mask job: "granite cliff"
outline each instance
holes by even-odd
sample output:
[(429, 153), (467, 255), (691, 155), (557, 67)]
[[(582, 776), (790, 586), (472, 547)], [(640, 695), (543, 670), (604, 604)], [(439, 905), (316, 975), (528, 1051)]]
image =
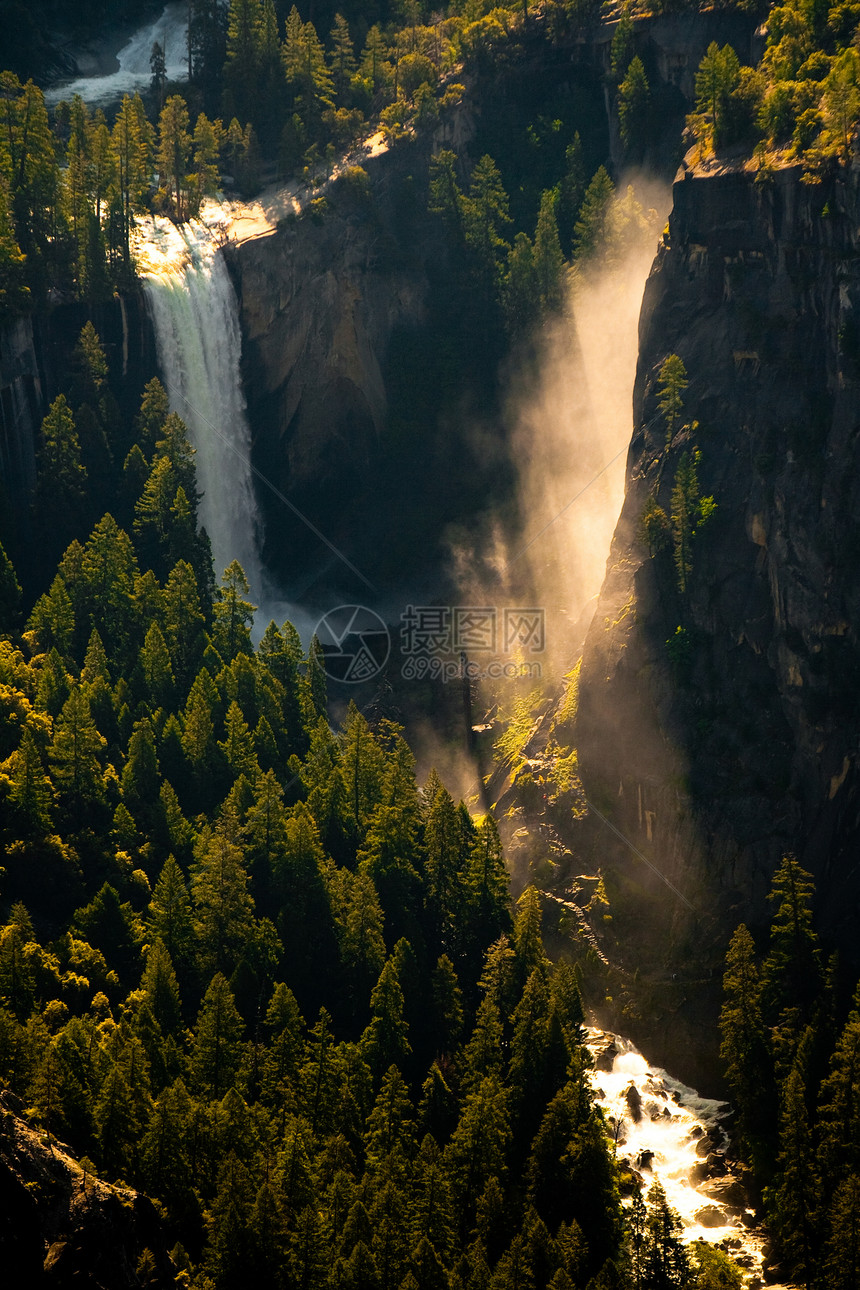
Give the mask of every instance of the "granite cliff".
[[(859, 176), (852, 169), (809, 184), (796, 166), (758, 175), (740, 163), (683, 171), (675, 183), (673, 211), (644, 295), (626, 494), (598, 607), (584, 650), (576, 739), (586, 793), (633, 845), (621, 843), (593, 820), (588, 846), (608, 859), (610, 895), (614, 890), (613, 951), (638, 977), (622, 983), (614, 1006), (626, 1008), (635, 1034), (637, 1014), (655, 1012), (660, 1044), (682, 1072), (697, 1074), (687, 1045), (693, 1037), (704, 1069), (718, 1003), (722, 954), (736, 923), (764, 924), (770, 880), (781, 855), (790, 849), (817, 878), (819, 928), (857, 969), (856, 919), (860, 894), (857, 851), (860, 805), (857, 742), (860, 606), (860, 489), (857, 470), (860, 376)], [(699, 450), (699, 492), (716, 501), (716, 512), (692, 537), (692, 575), (680, 593), (671, 543), (652, 557), (640, 521), (651, 496), (669, 513), (681, 457)], [(681, 356), (689, 377), (683, 421), (669, 445), (658, 405), (659, 367), (672, 352)], [(680, 892), (680, 897), (649, 870), (631, 848), (638, 848)]]

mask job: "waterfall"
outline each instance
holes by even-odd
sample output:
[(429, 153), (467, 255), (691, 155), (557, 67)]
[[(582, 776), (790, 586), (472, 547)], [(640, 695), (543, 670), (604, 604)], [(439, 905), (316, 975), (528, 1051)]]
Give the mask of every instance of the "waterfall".
[(210, 537), (217, 577), (234, 558), (242, 564), (258, 604), (262, 589), (259, 553), (259, 518), (252, 484), (251, 439), (240, 373), (241, 337), (236, 296), (218, 242), (218, 223), (195, 220), (179, 227), (164, 219), (140, 221), (136, 250), (154, 328), (160, 368), (172, 409), (186, 422), (196, 452), (197, 484), (202, 494), (199, 519)]
[(52, 105), (64, 99), (70, 101), (76, 94), (89, 104), (106, 104), (149, 87), (152, 77), (150, 61), (153, 44), (158, 41), (165, 53), (165, 69), (168, 82), (176, 82), (188, 78), (187, 41), (188, 9), (182, 2), (167, 5), (161, 14), (138, 29), (116, 55), (118, 70), (109, 73), (85, 75), (50, 87), (45, 93), (46, 103)]

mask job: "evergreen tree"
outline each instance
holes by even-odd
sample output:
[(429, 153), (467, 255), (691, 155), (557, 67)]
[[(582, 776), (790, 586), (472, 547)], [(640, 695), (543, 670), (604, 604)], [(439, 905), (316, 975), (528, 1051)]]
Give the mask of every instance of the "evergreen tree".
[(386, 962), (371, 995), (371, 1020), (361, 1039), (362, 1056), (378, 1081), (390, 1065), (400, 1063), (411, 1051), (407, 1035), (408, 1027), (403, 1015), (404, 1009), (403, 993), (394, 960), (390, 957)]
[(216, 831), (203, 838), (193, 870), (191, 885), (195, 919), (194, 924), (201, 966), (205, 970), (232, 971), (241, 958), (253, 925), (253, 901), (248, 889), (248, 877), (240, 849)]
[(636, 55), (630, 63), (625, 76), (618, 88), (618, 106), (619, 126), (622, 142), (629, 157), (634, 160), (641, 159), (648, 137), (650, 105), (650, 89), (644, 67), (640, 58)]
[(578, 131), (565, 151), (565, 168), (559, 187), (559, 197), (557, 207), (557, 217), (563, 253), (569, 255), (572, 248), (572, 237), (574, 228), (587, 187), (581, 138)]
[(157, 880), (147, 912), (148, 931), (152, 938), (163, 943), (172, 962), (183, 966), (188, 962), (193, 943), (193, 923), (190, 897), (180, 868), (173, 856), (169, 855)]
[(696, 73), (695, 87), (697, 111), (708, 114), (710, 120), (713, 146), (718, 149), (726, 140), (730, 95), (737, 85), (741, 75), (737, 55), (730, 45), (725, 45), (721, 50), (715, 42), (711, 42)]
[(556, 197), (553, 190), (547, 190), (542, 195), (534, 243), (534, 262), (536, 279), (542, 310), (548, 313), (559, 309), (563, 300), (563, 287), (564, 259), (561, 247), (556, 216)]
[(22, 733), (20, 744), (13, 757), (9, 797), (17, 815), (19, 828), (25, 833), (45, 834), (51, 830), (53, 815), (51, 784), (45, 773), (39, 748), (33, 733), (26, 727)]
[(239, 562), (234, 560), (224, 572), (218, 599), (214, 607), (214, 621), (213, 642), (224, 661), (232, 661), (241, 651), (251, 656), (250, 628), (256, 606), (251, 605), (246, 598), (250, 590), (248, 582)]
[(102, 800), (104, 793), (100, 760), (106, 741), (97, 729), (91, 717), (89, 702), (83, 689), (75, 687), (70, 693), (55, 726), (54, 735), (48, 751), (53, 780), (59, 801), (69, 820), (78, 827), (83, 823), (89, 806)]
[(757, 1158), (760, 1142), (775, 1130), (773, 1111), (775, 1096), (767, 1033), (762, 1014), (761, 985), (752, 938), (744, 925), (740, 925), (733, 936), (727, 956), (723, 986), (725, 999), (720, 1020), (722, 1041), (721, 1054), (726, 1077), (739, 1113), (742, 1144), (748, 1157)]
[(587, 260), (601, 250), (607, 234), (607, 228), (611, 205), (615, 192), (611, 179), (602, 165), (593, 177), (584, 195), (578, 218), (574, 227), (573, 252), (575, 260)]
[(44, 515), (51, 514), (59, 525), (59, 536), (67, 542), (81, 521), (87, 486), (87, 473), (81, 462), (80, 445), (74, 420), (65, 396), (61, 394), (52, 403), (41, 427), (41, 446), (38, 456), (38, 472), (35, 498), (37, 509)]
[(185, 216), (187, 208), (184, 198), (184, 184), (191, 153), (191, 141), (188, 112), (184, 99), (177, 94), (167, 99), (160, 115), (157, 160), (160, 174), (167, 189), (174, 217), (180, 222)]
[(670, 446), (682, 416), (684, 393), (689, 383), (685, 366), (681, 358), (676, 354), (669, 354), (662, 363), (658, 376), (659, 386), (657, 395), (658, 399), (658, 406), (666, 425), (666, 446)]
[(243, 1025), (227, 980), (220, 972), (214, 975), (202, 1002), (195, 1027), (191, 1061), (191, 1071), (195, 1087), (208, 1098), (220, 1098), (231, 1087), (236, 1076), (241, 1058), (240, 1042), (243, 1030)]

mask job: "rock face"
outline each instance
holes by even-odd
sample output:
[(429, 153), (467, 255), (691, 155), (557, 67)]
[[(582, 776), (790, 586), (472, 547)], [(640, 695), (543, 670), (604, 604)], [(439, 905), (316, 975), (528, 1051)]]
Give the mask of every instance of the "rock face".
[[(577, 741), (585, 790), (633, 846), (595, 832), (594, 849), (608, 858), (619, 902), (618, 943), (639, 959), (660, 1019), (655, 1030), (683, 1071), (688, 1039), (716, 1012), (722, 957), (735, 924), (765, 921), (770, 880), (782, 853), (792, 849), (817, 878), (820, 928), (854, 960), (860, 877), (856, 864), (860, 806), (857, 732), (860, 709), (860, 474), (858, 470), (860, 367), (859, 178), (852, 172), (809, 186), (796, 168), (779, 170), (763, 183), (739, 168), (687, 173), (675, 183), (673, 213), (644, 294), (626, 496), (582, 666)], [(682, 456), (698, 449), (700, 494), (714, 496), (716, 513), (692, 538), (689, 587), (680, 593), (671, 544), (653, 558), (642, 536), (641, 517), (650, 496), (670, 515), (672, 489)], [(674, 352), (688, 369), (683, 421), (669, 448), (657, 400), (659, 367)], [(654, 864), (671, 888), (644, 865), (632, 846)]]
[(0, 1096), (0, 1246), (3, 1252), (3, 1277), (5, 1286), (64, 1290), (68, 1286), (121, 1290), (146, 1284), (173, 1285), (176, 1271), (168, 1257), (156, 1209), (146, 1197), (130, 1189), (110, 1186), (89, 1175), (61, 1143), (46, 1144), (17, 1112), (16, 1098), (4, 1092)]
[[(274, 487), (312, 517), (336, 541), (347, 541), (347, 509), (354, 529), (364, 499), (372, 510), (375, 474), (379, 465), (389, 403), (389, 351), (393, 335), (417, 333), (424, 324), (428, 289), (426, 258), (442, 255), (438, 228), (424, 214), (430, 140), (422, 144), (408, 144), (366, 163), (367, 170), (338, 181), (318, 210), (281, 222), (276, 233), (226, 250), (237, 291), (243, 339), (243, 375), (257, 466)], [(295, 558), (294, 542), (302, 542), (302, 527), (290, 529), (282, 503), (264, 488), (258, 490), (265, 513), (267, 565), (284, 571), (284, 547), (291, 548), (287, 561)]]

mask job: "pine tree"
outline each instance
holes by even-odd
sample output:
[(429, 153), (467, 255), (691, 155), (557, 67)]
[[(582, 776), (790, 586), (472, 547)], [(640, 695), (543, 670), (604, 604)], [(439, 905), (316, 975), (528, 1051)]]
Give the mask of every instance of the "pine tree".
[(372, 1111), (368, 1117), (364, 1143), (369, 1170), (374, 1173), (384, 1168), (387, 1158), (397, 1152), (404, 1158), (411, 1158), (415, 1129), (415, 1113), (407, 1085), (396, 1065), (391, 1064), (382, 1079)]
[(51, 513), (60, 524), (60, 536), (65, 535), (65, 541), (69, 540), (82, 517), (87, 485), (87, 474), (81, 462), (80, 445), (74, 420), (65, 396), (61, 394), (52, 403), (42, 423), (41, 432), (42, 445), (38, 455), (38, 472), (36, 490), (36, 506), (44, 514)]
[(777, 1161), (779, 1173), (768, 1198), (769, 1219), (783, 1252), (798, 1277), (808, 1286), (815, 1280), (816, 1270), (815, 1265), (819, 1234), (820, 1214), (820, 1187), (807, 1108), (804, 1076), (799, 1064), (794, 1064), (782, 1089), (780, 1123), (780, 1149)]
[(91, 719), (89, 702), (83, 689), (75, 687), (71, 692), (63, 707), (54, 729), (54, 736), (48, 751), (54, 783), (58, 798), (69, 818), (77, 827), (83, 823), (88, 806), (101, 800), (104, 794), (100, 761), (106, 742)]
[(367, 1004), (373, 984), (378, 978), (385, 961), (384, 921), (382, 911), (373, 882), (367, 874), (359, 873), (348, 880), (347, 894), (340, 916), (340, 950), (353, 1019), (364, 1019), (367, 1015)]
[(154, 708), (169, 708), (174, 695), (175, 683), (169, 652), (160, 627), (157, 621), (152, 621), (148, 627), (139, 659), (147, 696)]
[(565, 151), (565, 170), (560, 183), (557, 215), (563, 251), (568, 256), (572, 248), (572, 237), (574, 228), (586, 190), (586, 175), (582, 154), (582, 145), (580, 136), (577, 132)]
[(172, 962), (181, 965), (188, 963), (193, 943), (193, 924), (191, 903), (182, 872), (173, 855), (169, 855), (157, 880), (147, 912), (147, 923), (150, 936), (164, 944)]
[(671, 497), (671, 520), (674, 544), (674, 552), (678, 589), (683, 596), (688, 592), (692, 571), (692, 543), (699, 512), (699, 489), (697, 468), (698, 453), (683, 452), (678, 462)]
[[(769, 899), (777, 906), (770, 932), (770, 948), (762, 969), (763, 1007), (768, 1020), (777, 1024), (786, 1044), (782, 1044), (779, 1031), (775, 1036), (778, 1048), (785, 1046), (788, 1052), (793, 1053), (804, 1024), (811, 1020), (823, 986), (823, 975), (820, 951), (813, 926), (812, 909), (814, 886), (812, 876), (800, 866), (794, 856), (787, 855), (775, 874)], [(786, 1069), (793, 1063), (790, 1056), (781, 1058)]]
[(5, 174), (0, 174), (0, 316), (7, 318), (14, 317), (27, 309), (30, 301), (30, 289), (26, 282), (27, 268), (27, 258), (19, 246), (15, 231), (9, 182)]
[(19, 746), (14, 755), (9, 796), (18, 818), (18, 827), (25, 833), (45, 834), (51, 830), (53, 814), (51, 784), (45, 773), (39, 748), (33, 733), (26, 727), (22, 734)]
[(762, 1014), (761, 981), (756, 965), (754, 943), (743, 923), (736, 930), (728, 951), (723, 986), (725, 999), (720, 1020), (722, 1041), (721, 1054), (726, 1077), (739, 1113), (742, 1143), (748, 1158), (757, 1156), (759, 1143), (775, 1131), (773, 1111), (775, 1092), (766, 1030)]
[(232, 971), (241, 958), (253, 925), (253, 901), (248, 889), (248, 877), (241, 850), (216, 831), (203, 839), (192, 872), (192, 894), (194, 906), (194, 923), (201, 965), (205, 970)]
[(182, 1215), (192, 1210), (192, 1189), (193, 1183), (187, 1141), (187, 1131), (191, 1117), (191, 1101), (183, 1080), (179, 1078), (163, 1090), (150, 1116), (149, 1123), (141, 1142), (140, 1153), (143, 1177), (153, 1193), (169, 1204), (172, 1212)]
[(195, 1087), (208, 1098), (220, 1098), (232, 1085), (237, 1073), (241, 1057), (240, 1041), (244, 1027), (226, 978), (219, 971), (212, 979), (202, 1002), (195, 1027), (191, 1061), (191, 1071)]
[(860, 1278), (860, 1176), (853, 1172), (838, 1188), (829, 1212), (830, 1233), (825, 1251), (824, 1271), (828, 1290), (850, 1290), (857, 1285)]
[(216, 1195), (205, 1216), (207, 1240), (204, 1262), (215, 1283), (227, 1290), (236, 1290), (246, 1282), (247, 1269), (253, 1246), (251, 1226), (255, 1193), (249, 1172), (235, 1152), (230, 1151), (219, 1170)]
[(534, 262), (536, 282), (542, 309), (547, 313), (558, 310), (563, 302), (564, 273), (564, 259), (561, 247), (556, 216), (556, 196), (554, 190), (547, 190), (542, 195), (534, 242)]
[(181, 1001), (178, 983), (171, 958), (163, 941), (156, 939), (149, 949), (146, 958), (146, 963), (141, 980), (140, 988), (145, 994), (154, 1017), (165, 1036), (177, 1031), (181, 1023)]
[(592, 178), (585, 193), (574, 229), (573, 246), (574, 260), (586, 260), (601, 250), (606, 236), (611, 203), (615, 193), (614, 185), (605, 169), (602, 165)]
[(167, 99), (160, 115), (157, 160), (160, 173), (169, 193), (174, 216), (179, 222), (185, 218), (186, 206), (183, 196), (183, 189), (191, 153), (191, 141), (188, 112), (184, 99), (177, 94)]
[(131, 268), (130, 238), (135, 213), (145, 208), (145, 197), (148, 187), (152, 146), (152, 133), (139, 94), (132, 99), (126, 94), (123, 99), (111, 133), (111, 148), (121, 213), (121, 248), (126, 274), (130, 276)]
[(89, 904), (75, 911), (72, 928), (84, 937), (90, 945), (102, 952), (124, 984), (138, 978), (140, 965), (141, 925), (130, 903), (121, 901), (116, 888), (106, 881)]
[(650, 106), (650, 89), (644, 67), (640, 58), (636, 55), (630, 63), (625, 76), (618, 88), (618, 104), (619, 126), (622, 142), (629, 158), (640, 160), (648, 139)]
[(249, 627), (252, 625), (255, 608), (246, 598), (250, 589), (247, 579), (239, 562), (234, 560), (223, 573), (222, 587), (214, 607), (214, 621), (213, 642), (224, 660), (229, 662), (241, 652), (252, 655)]
[(720, 49), (716, 42), (711, 42), (701, 62), (695, 78), (696, 109), (710, 116), (713, 146), (717, 148), (727, 141), (727, 121), (730, 97), (740, 78), (739, 62), (735, 52), (729, 44)]
[(164, 589), (164, 632), (171, 656), (171, 661), (175, 678), (180, 688), (188, 685), (193, 677), (201, 655), (205, 619), (202, 611), (200, 594), (193, 568), (187, 561), (179, 560), (171, 571)]
[(507, 1156), (512, 1137), (508, 1105), (508, 1094), (495, 1076), (486, 1077), (467, 1094), (461, 1117), (445, 1153), (463, 1219), (476, 1202), (491, 1178), (504, 1180), (507, 1164)]
[(528, 235), (518, 231), (507, 257), (507, 267), (503, 290), (503, 300), (508, 330), (514, 336), (527, 334), (540, 312), (540, 289), (535, 261), (534, 249)]
[[(83, 550), (81, 564), (81, 598), (87, 621), (98, 631), (110, 656), (114, 658), (126, 658), (134, 632), (134, 591), (137, 568), (131, 541), (110, 514), (106, 514), (95, 527)], [(81, 627), (81, 614), (77, 616)]]
[(663, 1287), (681, 1287), (687, 1284), (688, 1266), (686, 1251), (681, 1239), (683, 1227), (679, 1216), (668, 1204), (664, 1190), (660, 1183), (653, 1183), (648, 1195), (649, 1207), (647, 1226), (646, 1284)]
[(424, 888), (425, 899), (436, 946), (439, 950), (453, 952), (459, 910), (462, 903), (463, 836), (457, 811), (452, 798), (441, 786), (428, 812), (425, 830), (426, 859)]
[(666, 446), (670, 445), (680, 422), (683, 410), (684, 393), (689, 383), (685, 366), (681, 358), (676, 354), (669, 354), (663, 362), (658, 375), (659, 387), (657, 392), (658, 406), (666, 426)]
[(227, 58), (224, 70), (225, 89), (233, 112), (243, 120), (255, 117), (255, 99), (259, 89), (260, 58), (262, 35), (262, 6), (259, 0), (230, 0), (228, 15), (227, 42)]
[(398, 1064), (412, 1051), (407, 1036), (408, 1026), (404, 1018), (404, 998), (395, 963), (390, 957), (386, 962), (371, 995), (371, 1020), (361, 1038), (361, 1053), (377, 1080), (381, 1079), (383, 1072), (392, 1064)]

